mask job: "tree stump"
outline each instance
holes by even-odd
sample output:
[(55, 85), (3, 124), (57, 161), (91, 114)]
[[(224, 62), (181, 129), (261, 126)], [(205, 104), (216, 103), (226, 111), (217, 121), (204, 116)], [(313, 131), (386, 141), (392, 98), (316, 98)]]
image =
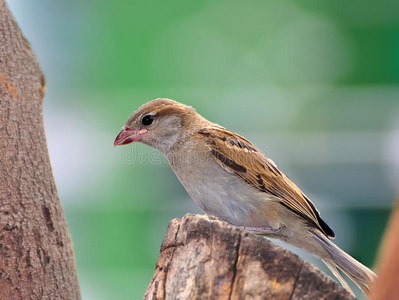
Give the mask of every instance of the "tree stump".
[(267, 239), (242, 231), (226, 223), (209, 216), (195, 215), (188, 214), (181, 219), (175, 219), (170, 222), (162, 244), (154, 276), (145, 294), (144, 299), (288, 299), (355, 299), (347, 291), (339, 287), (338, 284), (315, 267), (289, 251), (275, 245)]

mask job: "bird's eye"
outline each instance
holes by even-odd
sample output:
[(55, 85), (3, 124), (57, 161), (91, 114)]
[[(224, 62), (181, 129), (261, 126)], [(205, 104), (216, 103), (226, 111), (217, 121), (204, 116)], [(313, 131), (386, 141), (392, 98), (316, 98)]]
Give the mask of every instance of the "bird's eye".
[(148, 114), (144, 116), (143, 116), (142, 120), (142, 124), (146, 126), (151, 125), (153, 123), (154, 117), (152, 114)]

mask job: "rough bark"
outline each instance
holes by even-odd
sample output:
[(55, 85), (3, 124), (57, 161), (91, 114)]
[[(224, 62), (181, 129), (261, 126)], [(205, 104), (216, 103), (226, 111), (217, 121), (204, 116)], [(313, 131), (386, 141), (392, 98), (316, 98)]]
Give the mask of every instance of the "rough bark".
[(377, 279), (375, 287), (370, 298), (376, 300), (380, 300), (397, 299), (399, 294), (399, 241), (398, 237), (399, 229), (399, 199), (398, 199), (395, 206), (389, 223), (385, 235), (380, 252), (377, 266), (379, 278)]
[(354, 299), (348, 292), (338, 286), (338, 284), (309, 263), (283, 248), (276, 246), (267, 239), (244, 232), (224, 222), (205, 216), (186, 215), (182, 220), (175, 219), (170, 222), (162, 245), (154, 276), (146, 292), (144, 299), (278, 299)]
[(33, 51), (17, 25), (4, 0), (0, 0), (0, 299), (80, 299), (80, 295), (74, 261), (71, 241), (53, 177), (48, 154), (42, 117), (42, 101), (44, 93), (45, 79)]

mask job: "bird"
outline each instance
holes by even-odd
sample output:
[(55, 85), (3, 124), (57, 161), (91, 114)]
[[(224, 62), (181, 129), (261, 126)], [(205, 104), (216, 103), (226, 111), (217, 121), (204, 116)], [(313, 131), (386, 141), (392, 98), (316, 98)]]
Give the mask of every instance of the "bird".
[(324, 262), (346, 290), (353, 294), (351, 288), (338, 270), (343, 271), (364, 293), (368, 294), (377, 277), (375, 273), (346, 253), (331, 241), (335, 236), (334, 231), (321, 219), (319, 211), (309, 199), (277, 166), (273, 161), (265, 156), (257, 147), (240, 135), (206, 119), (190, 106), (165, 98), (159, 98), (142, 105), (131, 115), (114, 141), (114, 146), (129, 144), (135, 142), (143, 143), (162, 152), (179, 180), (195, 203), (207, 214), (214, 216), (246, 231), (267, 237), (278, 239), (317, 256)]

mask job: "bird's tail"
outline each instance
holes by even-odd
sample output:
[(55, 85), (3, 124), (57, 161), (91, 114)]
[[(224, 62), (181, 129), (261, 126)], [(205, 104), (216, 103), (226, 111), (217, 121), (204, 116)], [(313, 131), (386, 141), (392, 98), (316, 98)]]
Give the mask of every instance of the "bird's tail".
[(343, 251), (326, 237), (316, 233), (315, 234), (316, 239), (325, 250), (328, 254), (329, 257), (321, 257), (323, 261), (332, 272), (337, 278), (340, 282), (344, 288), (353, 293), (345, 280), (339, 272), (337, 267), (343, 271), (347, 276), (353, 280), (356, 284), (365, 294), (369, 294), (371, 288), (377, 277), (375, 273)]

